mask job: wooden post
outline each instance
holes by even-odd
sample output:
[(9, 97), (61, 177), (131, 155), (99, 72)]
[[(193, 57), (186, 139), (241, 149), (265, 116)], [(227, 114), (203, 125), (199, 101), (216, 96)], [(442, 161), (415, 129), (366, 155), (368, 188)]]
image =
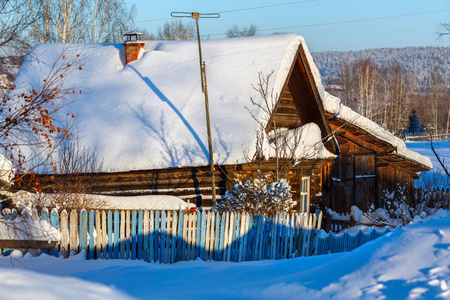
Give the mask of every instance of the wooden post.
[(70, 251), (77, 252), (78, 252), (79, 239), (78, 232), (78, 214), (73, 209), (70, 213), (70, 246)]
[(332, 217), (330, 213), (328, 211), (326, 214), (325, 226), (325, 230), (327, 233), (331, 231), (332, 221)]

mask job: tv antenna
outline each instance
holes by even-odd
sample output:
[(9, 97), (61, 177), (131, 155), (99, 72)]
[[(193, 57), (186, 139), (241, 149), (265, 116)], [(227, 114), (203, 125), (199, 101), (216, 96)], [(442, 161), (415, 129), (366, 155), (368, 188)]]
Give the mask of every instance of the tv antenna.
[(213, 154), (213, 150), (211, 134), (210, 118), (209, 109), (209, 103), (206, 78), (205, 63), (202, 58), (201, 43), (199, 29), (199, 22), (198, 22), (200, 18), (220, 18), (220, 13), (210, 13), (188, 12), (172, 12), (171, 15), (172, 17), (181, 18), (190, 18), (195, 19), (196, 23), (196, 27), (197, 33), (199, 54), (200, 68), (202, 91), (204, 95), (205, 99), (206, 120), (207, 124), (207, 130), (209, 150), (209, 159), (211, 178), (212, 194), (212, 198), (215, 202), (216, 198), (215, 178), (214, 171), (215, 173)]

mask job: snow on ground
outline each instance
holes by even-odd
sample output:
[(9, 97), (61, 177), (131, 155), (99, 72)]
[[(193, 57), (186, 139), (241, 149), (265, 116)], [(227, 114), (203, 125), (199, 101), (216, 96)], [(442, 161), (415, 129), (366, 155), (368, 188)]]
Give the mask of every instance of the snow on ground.
[(431, 218), (426, 222), (401, 228), (374, 241), (360, 247), (351, 252), (287, 260), (233, 263), (193, 261), (189, 262), (181, 262), (171, 265), (151, 264), (140, 261), (107, 260), (85, 261), (83, 254), (64, 259), (43, 255), (33, 258), (27, 255), (22, 258), (16, 255), (0, 258), (0, 286), (2, 297), (7, 299), (22, 298), (32, 292), (35, 299), (50, 295), (55, 298), (78, 299), (84, 296), (93, 298), (126, 299), (125, 294), (132, 298), (143, 299), (153, 298), (160, 299), (283, 299), (305, 297), (305, 299), (411, 299), (450, 298), (450, 220), (449, 213), (445, 212), (446, 217), (440, 219), (436, 216)]
[[(433, 166), (435, 170), (443, 170), (437, 159), (433, 153), (431, 149), (430, 142), (424, 141), (407, 141), (406, 144), (408, 148), (423, 155), (427, 156), (431, 159)], [(442, 141), (434, 141), (433, 144), (436, 151), (443, 160), (444, 160), (446, 165), (450, 168), (450, 140), (444, 140)]]
[(156, 195), (134, 196), (113, 196), (91, 195), (104, 203), (105, 203), (105, 209), (118, 209), (141, 210), (189, 210), (197, 207), (194, 203), (188, 203), (178, 197), (167, 195)]
[[(444, 173), (442, 168), (434, 154), (431, 149), (430, 143), (425, 141), (407, 141), (406, 144), (408, 148), (423, 155), (428, 156), (431, 160), (435, 172), (424, 172), (419, 175), (419, 179), (416, 183), (416, 185), (421, 186), (425, 186), (439, 188), (448, 188), (450, 181)], [(436, 151), (443, 161), (449, 171), (450, 169), (450, 140), (445, 140), (441, 141), (437, 141), (433, 142), (434, 147)]]

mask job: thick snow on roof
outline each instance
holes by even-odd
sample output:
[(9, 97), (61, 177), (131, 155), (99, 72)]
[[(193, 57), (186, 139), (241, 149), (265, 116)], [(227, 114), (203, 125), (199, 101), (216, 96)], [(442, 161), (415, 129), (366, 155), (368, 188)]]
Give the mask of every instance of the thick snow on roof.
[[(281, 149), (293, 149), (290, 151), (283, 151), (279, 155), (286, 158), (295, 157), (299, 162), (303, 159), (319, 159), (336, 158), (337, 156), (327, 150), (322, 142), (320, 127), (314, 123), (308, 123), (295, 129), (283, 130), (279, 130), (278, 141)], [(266, 152), (263, 154), (267, 157), (276, 157), (275, 148), (275, 138), (272, 130), (271, 134), (271, 138), (269, 142), (272, 146), (266, 148)]]
[(365, 130), (371, 134), (397, 148), (396, 154), (403, 157), (417, 162), (430, 168), (433, 168), (430, 158), (408, 149), (404, 141), (394, 135), (371, 120), (357, 113), (348, 107), (342, 104), (339, 98), (333, 96), (325, 92), (324, 104), (324, 108), (329, 112), (335, 114), (339, 118), (348, 122), (360, 128)]
[(15, 173), (15, 169), (10, 161), (0, 154), (0, 186), (2, 187), (6, 185), (7, 187), (11, 181), (14, 177)]
[[(77, 86), (81, 85), (83, 92), (71, 106), (71, 111), (77, 115), (82, 142), (97, 150), (98, 156), (104, 159), (104, 168), (109, 171), (124, 171), (133, 169), (161, 168), (194, 165), (205, 165), (209, 163), (204, 97), (201, 88), (197, 42), (146, 41), (144, 51), (138, 60), (124, 65), (124, 48), (122, 44), (100, 44), (78, 45), (49, 44), (36, 46), (28, 56), (16, 81), (17, 86), (32, 79), (34, 84), (40, 84), (52, 64), (48, 63), (61, 56), (61, 51), (69, 58), (81, 53), (86, 61), (82, 72), (78, 72), (78, 77), (72, 77), (68, 83)], [(251, 107), (250, 95), (258, 97), (251, 87), (258, 82), (258, 71), (267, 74), (274, 71), (269, 89), (279, 95), (289, 71), (293, 58), (303, 38), (294, 34), (265, 37), (218, 40), (202, 42), (203, 59), (205, 59), (215, 163), (235, 163), (243, 158), (243, 151), (255, 152), (256, 130), (259, 126), (244, 106)]]
[[(51, 68), (55, 59), (59, 59), (58, 63), (65, 63), (60, 59), (62, 54), (69, 59), (79, 54), (86, 60), (82, 71), (66, 80), (66, 84), (82, 87), (82, 94), (75, 96), (75, 101), (68, 110), (77, 116), (82, 143), (97, 151), (98, 157), (104, 158), (104, 166), (107, 171), (118, 171), (200, 165), (207, 165), (209, 161), (204, 102), (201, 86), (197, 41), (147, 41), (139, 59), (126, 65), (123, 44), (47, 44), (34, 47), (26, 59), (16, 79), (16, 92), (22, 92), (30, 82), (33, 87), (40, 84)], [(303, 44), (326, 109), (330, 111), (332, 100), (320, 84), (320, 77), (302, 37), (295, 35), (278, 35), (274, 36), (203, 41), (202, 48), (206, 69), (215, 164), (232, 164), (242, 160), (244, 153), (255, 153), (256, 132), (258, 125), (245, 107), (253, 108), (249, 96), (261, 97), (252, 89), (252, 84), (258, 84), (258, 73), (267, 74), (274, 72), (269, 83), (269, 89), (274, 97), (280, 95), (299, 45)], [(401, 155), (406, 154), (412, 157), (411, 153), (398, 147)], [(256, 112), (255, 118), (263, 118), (262, 112)], [(393, 136), (386, 135), (392, 140), (399, 144)], [(373, 123), (372, 132), (379, 126)]]

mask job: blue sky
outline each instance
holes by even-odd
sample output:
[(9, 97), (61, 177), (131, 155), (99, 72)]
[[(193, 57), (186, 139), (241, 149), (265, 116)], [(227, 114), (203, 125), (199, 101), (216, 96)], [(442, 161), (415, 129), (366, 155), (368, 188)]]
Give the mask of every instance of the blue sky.
[[(222, 13), (220, 19), (200, 19), (200, 29), (201, 35), (210, 35), (210, 38), (225, 38), (224, 33), (233, 25), (245, 26), (256, 25), (260, 30), (272, 29), (258, 33), (262, 35), (276, 31), (294, 33), (304, 36), (311, 51), (339, 51), (358, 50), (372, 48), (418, 46), (450, 46), (450, 39), (438, 40), (435, 34), (441, 22), (450, 21), (450, 0), (304, 0), (305, 2), (273, 7), (234, 12)], [(151, 32), (157, 32), (159, 27), (170, 20), (170, 12), (178, 11), (210, 13), (287, 3), (300, 2), (291, 0), (261, 0), (239, 1), (235, 0), (221, 1), (198, 1), (174, 0), (162, 1), (134, 0), (138, 10), (136, 21), (137, 28), (144, 28)], [(314, 26), (306, 26), (311, 25), (413, 14), (423, 13), (446, 10), (442, 12), (348, 23)], [(165, 19), (169, 19), (149, 22), (139, 22), (146, 20)], [(305, 26), (296, 28), (284, 29), (275, 29), (296, 26)], [(184, 19), (188, 22), (195, 22), (191, 19)]]

